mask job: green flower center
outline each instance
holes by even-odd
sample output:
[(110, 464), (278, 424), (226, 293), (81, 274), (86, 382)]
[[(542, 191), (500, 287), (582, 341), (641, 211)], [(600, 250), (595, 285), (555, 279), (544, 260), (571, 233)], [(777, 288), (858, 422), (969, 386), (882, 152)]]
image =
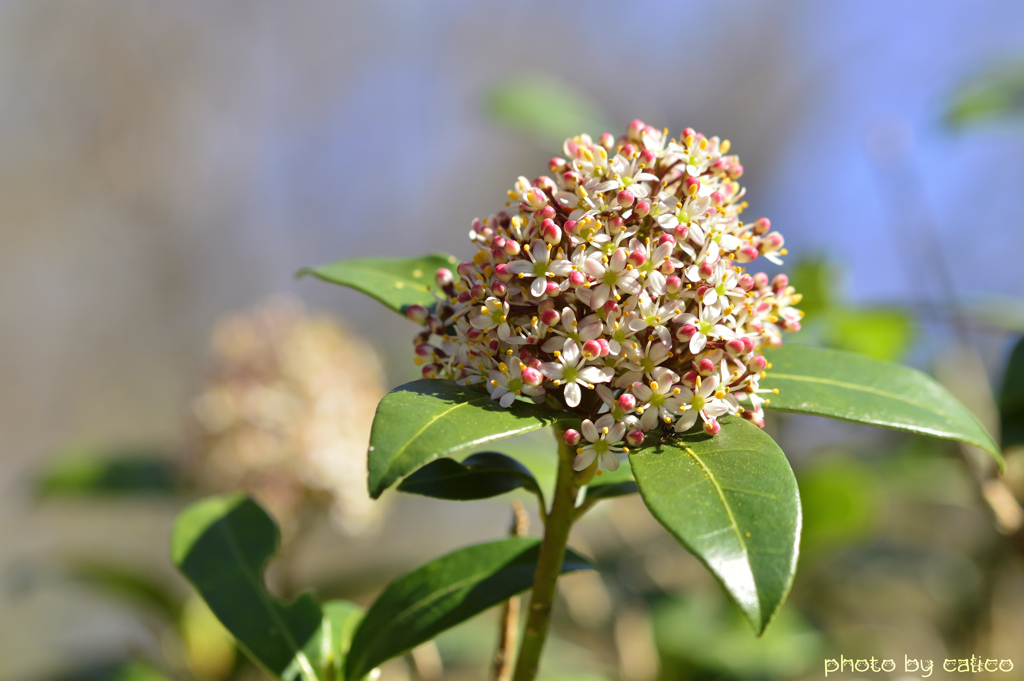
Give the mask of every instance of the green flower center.
[(597, 453), (600, 455), (608, 451), (610, 447), (609, 443), (602, 439), (592, 445)]
[(618, 277), (618, 273), (615, 272), (609, 269), (605, 273), (602, 278), (603, 283), (611, 286), (615, 286), (617, 282)]
[(575, 382), (578, 375), (578, 369), (573, 366), (565, 366), (563, 369), (563, 377), (564, 381), (568, 383)]
[(650, 373), (654, 369), (655, 365), (653, 360), (649, 358), (644, 358), (640, 363), (642, 368), (645, 373)]
[(547, 264), (545, 263), (539, 262), (534, 264), (534, 272), (535, 276), (541, 277), (545, 275), (547, 270)]
[(699, 411), (703, 409), (706, 403), (704, 398), (698, 395), (694, 395), (690, 402), (692, 408)]
[(706, 321), (701, 321), (698, 325), (699, 331), (705, 336), (710, 334), (712, 330), (713, 326), (710, 322)]
[(655, 392), (651, 397), (649, 401), (652, 407), (660, 408), (666, 400), (666, 395), (661, 393)]
[(508, 383), (508, 390), (512, 392), (518, 392), (522, 389), (523, 385), (523, 381), (520, 379), (511, 379)]

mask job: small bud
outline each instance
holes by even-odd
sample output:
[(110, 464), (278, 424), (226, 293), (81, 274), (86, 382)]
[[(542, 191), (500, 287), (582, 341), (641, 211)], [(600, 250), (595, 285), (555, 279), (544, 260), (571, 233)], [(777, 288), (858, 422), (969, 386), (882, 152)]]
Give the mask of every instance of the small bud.
[(755, 287), (759, 289), (763, 288), (767, 286), (769, 282), (768, 275), (763, 272), (759, 272), (754, 275), (754, 281)]
[(478, 283), (472, 287), (471, 292), (472, 298), (478, 300), (486, 296), (486, 290), (483, 284)]
[(739, 277), (738, 284), (739, 288), (745, 291), (750, 291), (754, 286), (754, 278), (750, 275), (745, 273)]
[(504, 263), (500, 263), (495, 266), (494, 271), (496, 278), (503, 282), (508, 282), (514, 277), (514, 273), (510, 269), (508, 265)]
[(521, 245), (517, 241), (509, 239), (505, 243), (503, 247), (504, 252), (509, 256), (514, 256), (518, 255), (521, 251)]
[(642, 218), (647, 216), (650, 212), (650, 203), (645, 200), (640, 200), (636, 205), (634, 209), (634, 214), (638, 217)]
[(752, 245), (748, 244), (738, 250), (734, 257), (735, 260), (740, 263), (748, 263), (756, 259), (759, 255), (758, 249)]
[(612, 300), (607, 300), (602, 309), (606, 315), (618, 315), (620, 312), (620, 307), (616, 302)]
[(770, 231), (771, 227), (770, 219), (761, 217), (754, 222), (753, 233), (759, 236), (766, 234)]
[(553, 281), (546, 281), (545, 290), (545, 294), (549, 297), (556, 297), (560, 292), (560, 288), (558, 284)]
[[(533, 185), (538, 188), (551, 192), (557, 191), (557, 186), (551, 178), (547, 176), (541, 176), (534, 181)], [(549, 209), (553, 210), (550, 206), (546, 206), (544, 210)]]
[(541, 360), (535, 357), (527, 360), (527, 365), (531, 368), (540, 370), (542, 364)]
[(681, 138), (685, 140), (686, 138), (691, 137), (695, 137), (697, 134), (695, 130), (690, 127), (688, 127), (683, 130), (681, 134)]
[(688, 226), (684, 224), (678, 224), (673, 228), (672, 233), (679, 241), (685, 240), (688, 234)]
[(789, 280), (787, 275), (781, 273), (776, 275), (772, 281), (772, 289), (777, 293), (782, 292), (789, 284)]
[(675, 275), (672, 275), (666, 278), (666, 289), (669, 294), (676, 294), (681, 290), (683, 284), (681, 278)]
[(690, 177), (685, 180), (685, 187), (686, 193), (690, 196), (695, 196), (698, 192), (700, 188), (701, 184), (698, 178)]
[(581, 439), (581, 434), (574, 429), (567, 429), (564, 434), (563, 440), (568, 446), (573, 446), (579, 443)]
[(763, 429), (764, 425), (763, 411), (759, 410), (744, 410), (741, 415), (745, 419), (757, 426)]
[(567, 164), (566, 160), (562, 158), (558, 157), (553, 157), (549, 162), (549, 172), (556, 173), (564, 169)]
[(627, 258), (627, 262), (635, 267), (640, 267), (646, 263), (647, 257), (644, 253), (637, 249), (630, 253)]
[(642, 444), (645, 438), (645, 435), (641, 429), (635, 429), (628, 432), (626, 436), (626, 440), (630, 446), (638, 446)]
[(714, 271), (713, 265), (707, 261), (703, 261), (700, 265), (698, 269), (698, 273), (701, 279), (706, 280), (710, 278), (713, 275)]
[(432, 355), (434, 351), (434, 347), (431, 345), (426, 343), (422, 343), (424, 344), (417, 345), (415, 349), (415, 354), (420, 357), (428, 357)]
[(744, 354), (748, 353), (753, 352), (755, 346), (753, 340), (748, 336), (743, 336), (739, 339), (744, 343)]
[(784, 237), (778, 232), (771, 232), (762, 237), (760, 248), (762, 253), (776, 251), (782, 248), (784, 244)]
[(636, 397), (631, 393), (626, 392), (620, 395), (616, 401), (619, 407), (624, 411), (628, 413), (634, 411), (637, 405)]
[(696, 387), (696, 379), (698, 378), (698, 374), (694, 371), (688, 371), (681, 379), (681, 383), (688, 388), (692, 390)]
[(523, 381), (528, 385), (537, 386), (541, 384), (544, 378), (542, 373), (536, 369), (528, 366), (522, 370), (521, 373)]
[(741, 339), (734, 339), (729, 341), (725, 344), (725, 348), (728, 353), (733, 356), (743, 355), (746, 351), (746, 347)]
[(675, 335), (678, 340), (685, 342), (689, 341), (697, 332), (697, 326), (690, 324), (685, 324), (676, 330)]
[(483, 332), (481, 330), (471, 327), (466, 330), (465, 334), (468, 340), (473, 341), (479, 340), (483, 336)]
[(454, 283), (454, 276), (450, 270), (446, 268), (439, 268), (435, 274), (435, 281), (439, 287), (446, 288)]
[(710, 198), (712, 206), (716, 207), (721, 206), (724, 202), (725, 198), (721, 192), (711, 192)]
[(500, 348), (500, 343), (498, 339), (492, 339), (488, 344), (489, 349), (493, 352), (495, 352)]
[(567, 171), (562, 176), (563, 186), (570, 191), (574, 190), (578, 184), (579, 178), (579, 174), (574, 171)]
[(619, 206), (624, 208), (632, 205), (634, 201), (633, 193), (627, 190), (621, 190), (616, 196), (616, 202)]
[(615, 143), (615, 138), (608, 132), (603, 132), (599, 139), (599, 144), (607, 150), (610, 151), (613, 147)]
[(599, 338), (595, 340), (601, 347), (600, 356), (605, 357), (611, 354), (610, 343), (604, 338)]
[(601, 345), (595, 340), (588, 340), (583, 344), (582, 351), (583, 356), (590, 360), (597, 358), (601, 355)]
[(501, 281), (497, 281), (491, 284), (491, 291), (495, 297), (504, 297), (507, 293), (507, 285)]
[(627, 159), (631, 159), (637, 152), (637, 149), (635, 145), (631, 143), (626, 143), (623, 147), (621, 151), (621, 155)]
[(701, 377), (707, 377), (715, 372), (715, 364), (709, 359), (705, 357), (693, 363), (694, 368)]
[(761, 355), (754, 355), (747, 363), (748, 369), (753, 373), (758, 373), (764, 370), (767, 364), (766, 359)]
[(548, 218), (542, 222), (540, 232), (541, 236), (546, 243), (554, 245), (561, 242), (562, 235), (561, 230), (555, 222), (552, 219)]
[(655, 152), (649, 149), (645, 149), (640, 153), (639, 162), (648, 168), (652, 167), (657, 161), (657, 156)]
[(469, 303), (472, 299), (472, 294), (468, 291), (463, 291), (458, 294), (457, 299), (460, 303)]
[(458, 265), (457, 269), (457, 273), (462, 277), (467, 278), (471, 278), (475, 270), (474, 264), (467, 262), (463, 262)]
[(420, 305), (413, 305), (406, 309), (406, 317), (418, 325), (425, 325), (430, 315), (428, 310), (424, 307)]
[(717, 419), (712, 418), (705, 422), (703, 427), (706, 434), (712, 436), (716, 435), (721, 431), (721, 427)]
[(543, 191), (536, 187), (532, 187), (526, 194), (525, 199), (526, 209), (538, 210), (547, 204), (547, 198)]
[(578, 271), (572, 271), (568, 278), (569, 283), (574, 287), (578, 287), (583, 286), (586, 282), (586, 277), (582, 272)]
[(645, 125), (643, 121), (639, 119), (635, 119), (630, 122), (627, 128), (627, 134), (630, 140), (638, 139)]
[(573, 235), (577, 234), (577, 222), (572, 220), (564, 222), (563, 229), (566, 234)]
[[(555, 211), (553, 207), (548, 205), (537, 212), (536, 217), (540, 220), (549, 219), (555, 217)], [(551, 190), (554, 191), (556, 187), (552, 186)]]
[(667, 244), (675, 245), (677, 243), (675, 237), (669, 234), (662, 234), (659, 238), (657, 243), (660, 246)]
[(435, 364), (428, 364), (423, 366), (421, 373), (423, 378), (432, 379), (437, 378), (439, 374), (440, 369), (439, 365)]
[(554, 308), (544, 309), (540, 314), (540, 321), (547, 326), (555, 326), (560, 320), (560, 315)]

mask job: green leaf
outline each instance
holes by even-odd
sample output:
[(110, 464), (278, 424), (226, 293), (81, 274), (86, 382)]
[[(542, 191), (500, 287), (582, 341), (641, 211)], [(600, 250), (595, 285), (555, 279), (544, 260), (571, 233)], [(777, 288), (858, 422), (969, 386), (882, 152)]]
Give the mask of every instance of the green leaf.
[(130, 568), (104, 563), (83, 561), (70, 563), (68, 568), (71, 575), (83, 583), (97, 588), (158, 612), (171, 622), (178, 616), (180, 607), (166, 586), (153, 579), (151, 575), (143, 574)]
[(77, 452), (61, 458), (45, 470), (37, 482), (37, 492), (42, 496), (131, 496), (170, 495), (179, 491), (179, 476), (176, 463), (172, 460), (149, 451), (118, 451), (106, 454), (95, 452)]
[(1024, 337), (1016, 345), (1009, 359), (1003, 382), (999, 406), (1000, 410), (1002, 443), (1005, 448), (1017, 445), (1024, 444)]
[(519, 488), (523, 488), (542, 497), (538, 484), (529, 470), (511, 457), (495, 452), (480, 452), (470, 456), (460, 463), (450, 458), (437, 459), (411, 474), (400, 483), (397, 490), (441, 499), (458, 500), (473, 500), (493, 497)]
[(543, 139), (560, 145), (565, 139), (586, 132), (595, 137), (602, 132), (610, 129), (601, 106), (571, 86), (544, 76), (533, 75), (529, 77), (500, 83), (487, 93), (485, 103), (487, 113), (496, 121), (539, 136)]
[(325, 265), (302, 269), (297, 276), (312, 275), (326, 281), (355, 289), (377, 300), (395, 312), (404, 313), (407, 308), (417, 304), (429, 308), (436, 304), (434, 293), (441, 293), (435, 283), (434, 275), (440, 267), (452, 269), (459, 263), (454, 256), (443, 254), (433, 254), (425, 256), (401, 259), (371, 258), (348, 259)]
[(1024, 114), (1024, 64), (1011, 64), (1000, 65), (965, 82), (960, 86), (946, 114), (947, 122), (953, 127), (962, 127), (984, 121), (1019, 118)]
[(333, 605), (324, 613), (311, 594), (304, 594), (289, 604), (280, 603), (269, 594), (263, 582), (263, 570), (278, 546), (279, 532), (268, 514), (254, 501), (242, 495), (225, 495), (202, 500), (187, 508), (178, 518), (172, 536), (171, 549), (173, 562), (193, 585), (250, 658), (268, 672), (286, 681), (301, 679), (305, 681), (332, 678), (332, 669), (338, 669), (344, 654), (336, 648), (335, 628), (345, 629), (350, 616)]
[(852, 308), (837, 306), (826, 313), (824, 319), (826, 327), (824, 337), (826, 344), (834, 348), (859, 353), (880, 361), (896, 361), (905, 354), (911, 343), (914, 333), (914, 323), (912, 318), (906, 311), (896, 308), (871, 307), (861, 308)]
[(386, 395), (378, 406), (373, 423), (369, 451), (369, 489), (372, 497), (376, 498), (395, 482), (437, 458), (462, 453), (498, 439), (538, 429), (562, 419), (573, 417), (569, 414), (531, 403), (516, 401), (507, 409), (502, 409), (486, 392), (441, 379), (422, 379), (399, 386)]
[(722, 418), (720, 433), (712, 438), (699, 431), (678, 436), (671, 441), (633, 450), (629, 456), (641, 496), (654, 517), (712, 571), (760, 635), (778, 610), (790, 589), (796, 568), (801, 524), (801, 513), (797, 483), (785, 455), (768, 435), (742, 418)]
[(858, 354), (787, 344), (763, 353), (772, 365), (760, 386), (766, 389), (778, 389), (779, 394), (771, 396), (766, 408), (791, 412), (812, 414), (912, 432), (939, 438), (962, 441), (989, 451), (1002, 469), (1003, 461), (999, 448), (973, 415), (944, 388), (924, 373), (902, 365), (877, 361)]
[[(531, 586), (541, 541), (533, 538), (514, 537), (460, 549), (435, 560), (392, 582), (368, 610), (353, 639), (346, 664), (346, 679), (358, 679), (388, 659), (400, 655), (445, 630), (507, 600)], [(569, 549), (562, 568), (562, 573), (593, 568), (588, 561)]]
[(623, 460), (615, 472), (605, 471), (599, 476), (595, 475), (588, 483), (585, 494), (585, 500), (605, 499), (634, 494), (638, 491), (629, 460)]

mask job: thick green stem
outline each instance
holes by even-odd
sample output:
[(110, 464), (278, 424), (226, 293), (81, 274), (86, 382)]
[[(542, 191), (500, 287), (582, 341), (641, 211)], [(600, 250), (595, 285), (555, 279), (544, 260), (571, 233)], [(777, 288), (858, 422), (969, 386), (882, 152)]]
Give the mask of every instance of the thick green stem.
[(561, 572), (570, 530), (576, 515), (575, 502), (582, 481), (580, 475), (571, 467), (575, 452), (573, 448), (563, 443), (563, 430), (556, 428), (559, 446), (559, 459), (556, 486), (551, 508), (546, 521), (544, 536), (540, 549), (524, 634), (517, 661), (513, 681), (533, 681), (537, 674), (541, 654), (547, 633), (556, 589), (556, 582)]

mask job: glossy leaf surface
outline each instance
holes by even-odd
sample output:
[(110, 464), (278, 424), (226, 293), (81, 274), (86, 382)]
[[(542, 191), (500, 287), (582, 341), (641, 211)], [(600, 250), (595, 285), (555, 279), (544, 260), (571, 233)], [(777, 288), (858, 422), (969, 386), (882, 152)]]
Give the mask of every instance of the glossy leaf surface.
[(172, 533), (172, 561), (189, 580), (251, 659), (272, 674), (287, 681), (298, 679), (306, 681), (329, 678), (342, 662), (342, 653), (336, 649), (335, 629), (344, 627), (352, 613), (336, 612), (334, 605), (325, 612), (309, 593), (288, 604), (280, 603), (268, 593), (263, 581), (263, 572), (268, 561), (277, 550), (279, 538), (277, 527), (263, 509), (252, 500), (242, 495), (226, 495), (206, 499), (192, 505), (180, 515)]
[(1016, 345), (1009, 359), (1003, 382), (999, 405), (1001, 425), (1002, 446), (1009, 447), (1024, 444), (1024, 339), (1021, 339)]
[(770, 395), (769, 409), (811, 414), (908, 431), (939, 438), (963, 441), (990, 452), (1002, 468), (1003, 463), (999, 448), (973, 415), (944, 388), (926, 374), (906, 366), (874, 360), (859, 354), (794, 345), (784, 345), (763, 353), (772, 366), (760, 384), (762, 388), (779, 390), (779, 395)]
[(444, 267), (454, 271), (458, 263), (454, 256), (443, 254), (432, 254), (420, 257), (392, 259), (382, 258), (366, 258), (348, 259), (325, 265), (302, 269), (298, 276), (309, 274), (326, 281), (355, 289), (377, 300), (396, 312), (403, 313), (409, 307), (417, 304), (429, 308), (437, 302), (432, 292), (440, 292), (433, 279), (438, 268)]
[(517, 401), (508, 409), (502, 408), (483, 390), (457, 385), (454, 381), (438, 379), (422, 379), (400, 386), (386, 395), (378, 406), (372, 428), (369, 453), (369, 491), (374, 498), (402, 478), (437, 458), (446, 456), (454, 458), (495, 440), (538, 429), (571, 415), (534, 404)]
[(760, 634), (785, 600), (796, 570), (801, 522), (801, 511), (796, 480), (783, 452), (764, 431), (738, 417), (722, 418), (722, 431), (712, 439), (703, 433), (685, 434), (666, 442), (634, 450), (629, 457), (642, 499), (656, 519), (709, 568)]
[[(368, 610), (353, 639), (346, 665), (346, 679), (360, 678), (386, 660), (398, 656), (449, 628), (509, 599), (532, 585), (540, 542), (535, 538), (514, 537), (460, 549), (435, 560), (392, 582)], [(569, 549), (562, 568), (562, 573), (592, 568), (588, 561)]]
[(493, 497), (522, 487), (535, 494), (541, 494), (536, 480), (528, 469), (511, 457), (495, 452), (480, 452), (467, 457), (461, 463), (449, 458), (437, 459), (411, 474), (399, 484), (398, 490), (440, 499), (459, 500), (473, 500)]

